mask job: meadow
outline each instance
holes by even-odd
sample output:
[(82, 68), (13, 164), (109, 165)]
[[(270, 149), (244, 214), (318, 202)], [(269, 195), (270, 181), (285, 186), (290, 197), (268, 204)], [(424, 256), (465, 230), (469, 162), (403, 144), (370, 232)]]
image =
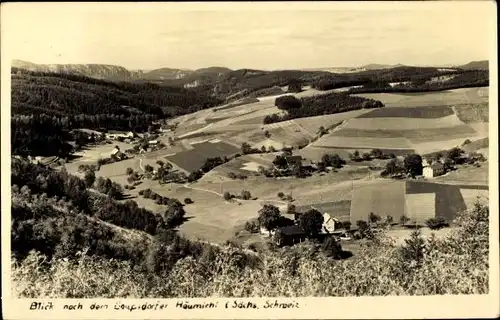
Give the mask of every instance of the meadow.
[(336, 136), (337, 131), (332, 134), (325, 136), (312, 144), (316, 147), (326, 148), (355, 149), (372, 149), (376, 148), (383, 149), (400, 149), (409, 150), (413, 148), (411, 144), (405, 137), (387, 137), (383, 138), (370, 136), (370, 135), (361, 137), (359, 136), (352, 137)]
[(362, 138), (366, 137), (375, 138), (398, 138), (402, 137), (408, 139), (412, 143), (416, 143), (432, 141), (444, 139), (449, 140), (462, 137), (464, 140), (468, 137), (472, 137), (476, 135), (476, 131), (467, 125), (456, 125), (458, 126), (448, 127), (420, 129), (397, 130), (389, 129), (382, 129), (370, 130), (343, 128), (333, 133), (332, 135), (338, 137), (355, 137)]
[(358, 118), (387, 118), (391, 117), (402, 118), (412, 118), (431, 119), (440, 118), (452, 115), (454, 113), (452, 108), (448, 106), (437, 106), (436, 105), (432, 106), (404, 107), (384, 108), (376, 109), (364, 114), (359, 116)]
[(489, 87), (477, 87), (475, 88), (470, 88), (456, 89), (436, 92), (414, 93), (408, 93), (404, 94), (396, 93), (355, 94), (358, 96), (378, 100), (383, 102), (388, 107), (402, 107), (425, 106), (448, 105), (450, 106), (455, 105), (471, 103), (482, 103), (488, 101), (489, 93)]
[(455, 115), (451, 115), (433, 119), (423, 118), (401, 117), (375, 117), (371, 118), (369, 117), (365, 118), (361, 117), (351, 119), (342, 126), (342, 129), (353, 129), (368, 130), (373, 129), (390, 130), (427, 129), (450, 127), (457, 125), (461, 125), (464, 123)]
[(474, 123), (489, 122), (489, 105), (486, 101), (486, 103), (474, 104), (468, 104), (458, 105), (454, 107), (457, 115), (460, 120), (466, 123)]
[(368, 183), (362, 183), (355, 185), (351, 203), (350, 220), (354, 225), (358, 220), (362, 220), (366, 221), (370, 212), (372, 212), (383, 218), (390, 215), (396, 223), (405, 212), (405, 190), (404, 181), (397, 181), (383, 180), (381, 181), (375, 181)]
[(211, 141), (194, 144), (193, 149), (181, 152), (171, 155), (165, 157), (168, 161), (173, 163), (187, 172), (192, 172), (201, 168), (207, 158), (230, 156), (238, 152), (240, 150), (233, 146), (223, 142), (209, 142)]

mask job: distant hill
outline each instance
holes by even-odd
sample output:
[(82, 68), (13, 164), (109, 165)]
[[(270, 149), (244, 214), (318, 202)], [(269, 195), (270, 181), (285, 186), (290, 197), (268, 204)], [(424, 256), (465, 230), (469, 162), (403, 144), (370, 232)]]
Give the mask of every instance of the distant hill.
[(140, 76), (140, 78), (148, 80), (155, 80), (153, 81), (162, 80), (170, 80), (183, 79), (188, 75), (193, 73), (193, 71), (185, 69), (167, 68), (161, 68), (143, 72)]
[(401, 67), (405, 67), (405, 65), (401, 64), (390, 65), (384, 64), (369, 64), (359, 67), (359, 69), (368, 70), (373, 70), (388, 69)]
[(479, 70), (489, 70), (489, 61), (487, 60), (482, 60), (478, 61), (473, 61), (461, 66), (458, 67), (465, 70), (472, 70), (470, 69)]
[(78, 75), (93, 78), (112, 81), (143, 82), (153, 82), (159, 84), (170, 86), (179, 86), (194, 87), (202, 85), (213, 84), (221, 76), (233, 70), (216, 66), (195, 70), (172, 68), (160, 68), (152, 70), (129, 70), (121, 66), (101, 64), (38, 64), (26, 61), (18, 60), (12, 60), (12, 67), (37, 72), (60, 73)]
[(117, 81), (129, 81), (140, 78), (142, 71), (130, 71), (121, 66), (101, 64), (37, 64), (30, 62), (19, 60), (12, 60), (12, 67), (26, 70), (39, 72), (62, 73), (71, 74), (101, 79)]

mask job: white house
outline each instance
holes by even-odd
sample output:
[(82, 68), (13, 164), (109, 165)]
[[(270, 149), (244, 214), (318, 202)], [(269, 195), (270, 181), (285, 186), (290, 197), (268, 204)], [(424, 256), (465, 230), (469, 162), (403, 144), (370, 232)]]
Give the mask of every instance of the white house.
[(327, 233), (331, 233), (335, 231), (340, 228), (341, 228), (341, 222), (337, 219), (333, 217), (329, 214), (325, 212), (326, 213), (323, 213), (324, 222), (323, 223), (323, 231)]
[(124, 138), (134, 138), (134, 133), (130, 131), (128, 132), (113, 131), (109, 131), (106, 135), (107, 138), (109, 139)]
[(438, 176), (439, 176), (445, 173), (444, 165), (441, 163), (437, 162), (435, 163), (430, 164), (432, 165), (428, 165), (423, 168), (423, 176), (427, 178), (432, 178)]
[(148, 142), (150, 145), (154, 145), (158, 144), (158, 140), (152, 140)]
[(260, 228), (260, 234), (267, 236), (271, 236), (274, 235), (275, 231), (276, 230), (269, 230), (266, 228), (262, 226)]
[(114, 149), (112, 150), (110, 155), (112, 156), (117, 155), (120, 151), (121, 150), (117, 147), (114, 147), (116, 148), (112, 148)]

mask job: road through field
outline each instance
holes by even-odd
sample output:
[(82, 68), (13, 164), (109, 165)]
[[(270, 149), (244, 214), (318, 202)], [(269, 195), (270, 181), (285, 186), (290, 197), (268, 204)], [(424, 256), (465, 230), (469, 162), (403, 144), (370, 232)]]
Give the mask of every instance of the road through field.
[[(223, 194), (219, 193), (215, 191), (202, 188), (199, 188), (193, 187), (187, 183), (187, 184), (182, 185), (186, 188), (190, 189), (204, 192), (208, 192), (216, 195), (219, 196), (223, 197)], [(289, 202), (278, 200), (273, 200), (271, 201), (280, 203), (284, 204), (286, 204)], [(270, 200), (261, 200), (265, 202)]]

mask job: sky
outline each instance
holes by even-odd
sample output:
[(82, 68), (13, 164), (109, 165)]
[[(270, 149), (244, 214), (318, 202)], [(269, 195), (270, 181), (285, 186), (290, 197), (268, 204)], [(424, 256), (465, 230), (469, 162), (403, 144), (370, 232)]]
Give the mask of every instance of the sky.
[(298, 2), (264, 3), (148, 3), (124, 3), (110, 4), (76, 3), (72, 4), (30, 3), (9, 3), (2, 6), (2, 49), (6, 43), (8, 57), (38, 63), (96, 63), (120, 65), (129, 69), (152, 69), (165, 67), (193, 69), (212, 66), (223, 66), (235, 69), (244, 68), (267, 69), (289, 69), (362, 66), (369, 63), (419, 65), (437, 65), (460, 64), (489, 58), (495, 24), (494, 13), (496, 8), (493, 2), (453, 2), (334, 3), (320, 2), (306, 4)]

